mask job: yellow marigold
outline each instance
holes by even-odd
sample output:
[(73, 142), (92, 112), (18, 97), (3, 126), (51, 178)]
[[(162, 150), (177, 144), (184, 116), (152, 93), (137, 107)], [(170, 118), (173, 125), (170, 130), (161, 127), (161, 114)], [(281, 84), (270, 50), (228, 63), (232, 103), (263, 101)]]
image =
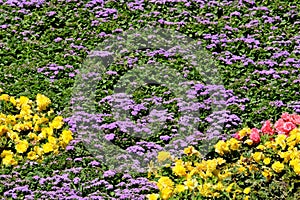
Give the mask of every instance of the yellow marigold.
[(147, 197), (148, 200), (157, 200), (159, 198), (159, 194), (148, 194)]
[(251, 189), (252, 188), (248, 187), (244, 189), (243, 192), (243, 193), (248, 194), (250, 193)]
[(66, 144), (67, 144), (73, 139), (72, 134), (73, 133), (69, 130), (63, 130), (62, 133), (61, 137), (63, 142)]
[(269, 181), (270, 181), (272, 176), (272, 172), (269, 170), (264, 170), (262, 173), (263, 176)]
[(17, 165), (17, 161), (13, 158), (13, 155), (9, 155), (5, 156), (2, 160), (2, 163), (5, 165)]
[(199, 151), (198, 151), (192, 146), (190, 146), (184, 149), (184, 153), (189, 156), (193, 155), (200, 156), (201, 155)]
[(26, 152), (29, 146), (28, 142), (26, 140), (22, 140), (18, 142), (15, 146), (15, 148), (18, 153), (22, 153)]
[(205, 183), (200, 185), (197, 187), (201, 195), (205, 197), (209, 197), (210, 196), (212, 192), (211, 190), (213, 187), (214, 186), (210, 183), (205, 182)]
[(63, 119), (64, 118), (60, 116), (56, 116), (58, 117), (55, 117), (51, 123), (50, 122), (49, 126), (54, 129), (58, 129), (62, 128), (63, 124), (64, 124)]
[(263, 145), (261, 144), (256, 147), (256, 148), (263, 151), (264, 150), (267, 148)]
[(160, 178), (157, 183), (157, 185), (160, 191), (161, 190), (164, 188), (172, 188), (174, 187), (174, 183), (173, 182), (169, 177), (163, 176), (161, 177)]
[(188, 187), (184, 185), (180, 184), (176, 185), (174, 192), (176, 193), (180, 193), (183, 192), (188, 189)]
[(17, 103), (15, 98), (14, 97), (10, 97), (9, 101), (10, 101), (15, 107)]
[(9, 129), (8, 128), (6, 125), (0, 125), (0, 138), (2, 136), (7, 132), (8, 132)]
[(31, 151), (27, 154), (27, 158), (31, 160), (36, 160), (38, 157), (39, 156), (35, 153), (37, 152)]
[(265, 165), (269, 165), (271, 161), (271, 158), (267, 157), (269, 158), (264, 158), (263, 162)]
[(222, 156), (226, 153), (230, 151), (229, 150), (227, 143), (222, 140), (221, 140), (214, 146), (215, 148), (215, 152)]
[(238, 172), (240, 173), (243, 173), (246, 169), (246, 168), (242, 166), (238, 168)]
[(215, 190), (222, 191), (224, 190), (224, 186), (221, 181), (217, 181), (219, 182), (215, 185), (214, 189), (215, 187)]
[(164, 200), (165, 200), (169, 199), (172, 195), (173, 192), (171, 188), (163, 188), (161, 191), (161, 198)]
[(7, 134), (10, 139), (15, 142), (19, 142), (20, 140), (18, 133), (11, 131), (10, 130)]
[(49, 153), (49, 152), (53, 151), (53, 145), (51, 143), (47, 143), (42, 146), (43, 150), (45, 153)]
[(207, 168), (205, 160), (204, 161), (203, 159), (201, 163), (194, 163), (195, 166), (198, 171), (206, 171)]
[(297, 175), (300, 175), (300, 159), (298, 158), (296, 159), (294, 159), (290, 161), (290, 166), (292, 166), (294, 171)]
[(225, 190), (227, 193), (230, 193), (232, 190), (235, 183), (232, 183), (228, 186), (227, 187)]
[(38, 156), (42, 156), (43, 152), (43, 149), (41, 147), (35, 146), (34, 145), (34, 150)]
[(182, 163), (178, 163), (178, 161), (172, 169), (173, 173), (178, 176), (185, 176), (186, 174), (186, 170)]
[(10, 100), (10, 96), (7, 94), (3, 94), (0, 96), (0, 100), (3, 100), (7, 102)]
[(254, 160), (258, 163), (264, 158), (264, 154), (261, 152), (255, 152), (252, 156)]
[(238, 133), (241, 138), (242, 138), (250, 134), (251, 133), (251, 129), (249, 128), (243, 128), (243, 129), (238, 132), (240, 133)]
[(45, 127), (41, 129), (43, 133), (44, 131), (45, 135), (44, 133), (45, 137), (49, 136), (53, 136), (54, 131), (53, 130), (51, 127)]
[(48, 105), (51, 104), (51, 100), (47, 97), (41, 94), (37, 94), (36, 99), (37, 107), (38, 111), (42, 111), (47, 109)]
[(235, 151), (239, 149), (241, 145), (240, 141), (235, 138), (231, 138), (227, 143), (229, 144), (231, 150)]
[(190, 190), (194, 190), (198, 185), (198, 181), (195, 179), (189, 179), (186, 181), (184, 181), (184, 185)]
[(283, 164), (278, 161), (277, 161), (273, 163), (271, 167), (272, 167), (272, 168), (276, 173), (280, 173), (284, 168), (284, 164)]
[(1, 154), (2, 159), (4, 157), (5, 157), (9, 155), (13, 155), (13, 152), (10, 150), (3, 150)]
[(285, 151), (287, 152), (278, 152), (278, 155), (281, 155), (279, 156), (285, 160), (283, 162), (285, 163), (289, 161), (290, 159), (291, 153), (293, 152), (289, 151)]
[(207, 163), (207, 171), (209, 172), (213, 172), (216, 168), (218, 164), (217, 160), (213, 159), (214, 160), (207, 160), (206, 165)]
[(286, 145), (286, 140), (285, 142), (286, 138), (286, 135), (282, 134), (280, 134), (276, 137), (275, 142), (275, 143), (278, 147), (278, 145), (283, 149), (285, 149)]
[(48, 136), (48, 142), (54, 145), (57, 143), (57, 139), (56, 138), (52, 136)]
[(244, 141), (244, 143), (249, 145), (250, 147), (253, 143), (253, 141), (254, 140), (248, 139)]
[(226, 160), (222, 158), (217, 158), (216, 160), (218, 164), (218, 165), (222, 165), (222, 164), (226, 163)]
[(157, 158), (158, 162), (162, 162), (170, 158), (171, 158), (171, 156), (169, 152), (161, 151), (160, 153), (159, 151)]

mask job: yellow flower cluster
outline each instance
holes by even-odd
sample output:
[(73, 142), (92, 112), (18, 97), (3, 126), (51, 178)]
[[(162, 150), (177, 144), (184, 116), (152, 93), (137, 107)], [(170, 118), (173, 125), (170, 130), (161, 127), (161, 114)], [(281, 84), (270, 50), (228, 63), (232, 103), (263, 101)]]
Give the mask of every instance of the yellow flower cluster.
[[(265, 141), (260, 143), (256, 146), (252, 146), (235, 138), (231, 138), (225, 141), (221, 140), (214, 146), (217, 157), (206, 160), (202, 158), (200, 153), (191, 146), (183, 150), (187, 157), (195, 160), (191, 160), (173, 158), (168, 152), (160, 152), (158, 158), (160, 162), (167, 159), (171, 160), (173, 164), (167, 166), (171, 170), (166, 170), (166, 165), (160, 169), (156, 168), (154, 180), (158, 187), (160, 192), (159, 194), (149, 194), (147, 198), (152, 200), (161, 199), (166, 200), (172, 197), (185, 198), (179, 194), (200, 196), (206, 198), (225, 198), (224, 192), (233, 199), (249, 199), (252, 190), (250, 186), (243, 188), (234, 180), (237, 176), (248, 177), (253, 177), (259, 175), (267, 181), (271, 181), (273, 178), (280, 177), (281, 173), (294, 173), (290, 176), (300, 176), (300, 130), (296, 127), (287, 136), (283, 134), (277, 134)], [(239, 132), (241, 136), (248, 135), (251, 129), (245, 128)], [(236, 160), (232, 155), (239, 155)], [(226, 160), (223, 158), (230, 158), (230, 161)], [(200, 159), (194, 159), (194, 155)]]
[(216, 151), (219, 155), (223, 156), (225, 154), (230, 153), (230, 151), (237, 151), (241, 146), (241, 142), (238, 140), (234, 138), (233, 138), (229, 139), (229, 140), (225, 142), (226, 141), (220, 140), (215, 146), (215, 153)]
[(24, 96), (17, 98), (10, 96), (7, 94), (2, 94), (0, 97), (0, 101), (3, 101), (7, 104), (11, 103), (20, 113), (13, 115), (0, 113), (0, 138), (4, 136), (6, 142), (0, 150), (0, 156), (3, 165), (17, 165), (19, 160), (27, 159), (40, 162), (44, 159), (44, 154), (51, 153), (58, 154), (60, 149), (64, 149), (73, 138), (71, 130), (61, 130), (64, 124), (63, 117), (59, 116), (53, 117), (51, 114), (55, 112), (51, 109), (46, 112), (51, 102), (49, 98), (41, 94), (37, 94), (35, 102)]

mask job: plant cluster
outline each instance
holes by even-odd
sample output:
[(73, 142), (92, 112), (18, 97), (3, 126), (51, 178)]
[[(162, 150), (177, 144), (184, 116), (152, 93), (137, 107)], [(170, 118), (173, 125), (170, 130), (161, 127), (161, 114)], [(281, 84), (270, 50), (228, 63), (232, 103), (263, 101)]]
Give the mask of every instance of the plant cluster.
[(157, 157), (160, 167), (152, 168), (149, 174), (151, 179), (155, 181), (159, 189), (159, 193), (149, 194), (147, 199), (208, 199), (222, 199), (226, 198), (231, 199), (255, 199), (271, 197), (278, 198), (290, 198), (299, 193), (300, 159), (300, 130), (298, 126), (300, 125), (300, 116), (296, 114), (283, 113), (280, 119), (273, 126), (269, 120), (265, 122), (261, 129), (253, 128), (244, 128), (236, 133), (233, 137), (225, 141), (220, 139), (214, 147), (214, 153), (207, 159), (202, 159), (202, 155), (192, 145), (184, 149), (185, 156), (179, 159), (172, 156), (167, 152), (160, 152)]

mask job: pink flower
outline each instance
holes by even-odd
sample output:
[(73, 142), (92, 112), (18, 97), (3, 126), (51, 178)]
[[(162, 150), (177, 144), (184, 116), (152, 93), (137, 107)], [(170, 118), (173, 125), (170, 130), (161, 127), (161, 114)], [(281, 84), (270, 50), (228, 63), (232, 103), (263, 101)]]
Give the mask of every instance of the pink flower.
[(284, 124), (285, 123), (283, 119), (280, 119), (275, 122), (274, 126), (276, 130), (279, 134), (286, 134), (286, 130), (283, 128)]
[(252, 128), (251, 131), (250, 135), (250, 139), (255, 143), (259, 143), (260, 141), (260, 137), (259, 130), (256, 128)]
[(286, 124), (285, 122), (283, 127), (286, 132), (286, 134), (287, 134), (292, 130), (297, 127), (296, 126), (294, 123), (290, 122), (286, 122)]
[(291, 122), (292, 120), (292, 119), (291, 115), (286, 112), (282, 114), (281, 118), (286, 122)]
[(266, 134), (273, 135), (275, 131), (274, 130), (273, 128), (272, 130), (271, 123), (268, 119), (264, 124), (261, 129), (262, 133)]
[(294, 114), (291, 115), (292, 121), (293, 123), (297, 125), (300, 125), (300, 115)]
[(240, 140), (241, 139), (241, 135), (240, 137), (239, 132), (236, 132), (233, 137), (237, 139), (238, 140)]
[(279, 119), (275, 124), (274, 126), (276, 130), (279, 134), (287, 134), (292, 130), (297, 127), (296, 126), (296, 125), (291, 122), (284, 122), (284, 120), (283, 119)]

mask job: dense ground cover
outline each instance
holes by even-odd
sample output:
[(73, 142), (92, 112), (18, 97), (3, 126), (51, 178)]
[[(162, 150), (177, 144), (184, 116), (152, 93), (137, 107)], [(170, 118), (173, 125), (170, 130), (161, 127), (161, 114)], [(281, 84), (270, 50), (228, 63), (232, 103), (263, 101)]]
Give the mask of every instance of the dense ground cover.
[[(104, 131), (103, 138), (133, 155), (141, 156), (147, 162), (156, 157), (158, 152), (170, 144), (175, 153), (192, 144), (198, 151), (208, 148), (210, 159), (215, 155), (213, 145), (203, 146), (202, 140), (230, 138), (232, 134), (246, 127), (259, 129), (267, 119), (274, 123), (285, 113), (300, 113), (299, 93), (297, 89), (300, 81), (299, 71), (300, 37), (299, 33), (300, 19), (299, 13), (300, 7), (297, 1), (228, 1), (174, 0), (106, 1), (102, 0), (34, 1), (0, 0), (0, 83), (1, 95), (1, 124), (9, 127), (1, 127), (1, 151), (8, 150), (29, 159), (16, 158), (18, 165), (7, 152), (1, 156), (0, 197), (6, 199), (143, 199), (149, 194), (158, 194), (159, 189), (147, 172), (139, 170), (139, 159), (134, 173), (130, 170), (113, 171), (102, 160), (112, 158), (126, 162), (126, 156), (115, 157), (113, 153), (115, 149), (105, 149), (105, 154), (93, 154), (87, 146), (85, 135), (92, 135), (89, 125), (93, 124), (93, 131)], [(81, 107), (83, 93), (78, 92), (74, 95), (74, 86), (88, 54), (106, 40), (132, 29), (140, 30), (149, 26), (177, 31), (191, 38), (213, 57), (215, 66), (218, 70), (222, 85), (204, 85), (199, 74), (195, 74), (193, 63), (189, 63), (183, 56), (160, 49), (145, 49), (124, 53), (118, 62), (110, 64), (105, 74), (99, 80), (99, 74), (86, 74), (89, 80), (94, 77), (97, 82), (95, 111), (94, 115)], [(126, 73), (144, 63), (164, 63), (179, 73), (192, 88), (186, 92), (199, 102), (190, 107), (185, 107), (167, 87), (154, 85), (145, 85), (131, 95), (134, 101), (123, 101), (115, 107), (128, 107), (131, 113), (129, 118), (136, 123), (124, 123), (115, 120), (111, 114), (113, 90), (114, 85)], [(15, 123), (31, 122), (30, 113), (27, 104), (30, 100), (35, 103), (38, 93), (47, 96), (51, 102), (47, 108), (49, 112), (49, 120), (64, 118), (63, 129), (72, 131), (72, 141), (66, 139), (59, 152), (53, 153), (49, 144), (41, 163), (32, 154), (28, 157), (25, 153), (34, 143), (27, 144), (24, 140), (18, 149), (13, 148), (20, 143), (12, 139), (7, 132), (14, 131), (25, 139), (28, 132), (40, 130), (27, 124), (14, 128)], [(236, 175), (233, 180), (248, 179), (247, 184), (238, 186), (244, 189), (255, 183), (261, 185), (269, 196), (282, 194), (281, 198), (292, 198), (298, 189), (297, 174), (291, 167), (289, 175), (278, 175), (271, 184), (263, 183), (263, 176), (255, 174), (250, 179)], [(150, 107), (162, 105), (167, 113), (155, 115), (160, 120), (169, 120), (165, 128), (154, 135), (142, 128)], [(195, 119), (199, 122), (198, 130), (185, 140), (175, 138), (180, 128), (185, 126), (185, 120), (180, 113), (184, 110), (192, 112), (194, 107), (201, 111)], [(225, 109), (217, 114), (212, 111), (213, 92), (223, 100), (219, 102)], [(209, 124), (216, 119), (222, 123), (221, 131), (208, 132)], [(41, 148), (46, 149), (45, 143), (55, 140), (63, 141), (68, 135), (62, 136), (55, 132), (55, 139), (51, 138), (39, 143)], [(236, 156), (254, 153), (255, 149), (245, 145)], [(129, 134), (132, 129), (137, 133), (149, 134), (139, 139)], [(266, 198), (262, 191), (249, 196), (254, 199)], [(162, 172), (176, 180), (175, 174), (163, 167)], [(18, 105), (9, 97), (21, 98), (19, 108), (13, 108)], [(275, 152), (269, 152), (268, 156), (281, 161)], [(283, 183), (281, 177), (289, 177), (291, 181)], [(188, 192), (178, 198), (192, 198)], [(14, 122), (11, 117), (19, 114), (19, 119)], [(201, 162), (196, 158), (192, 158), (191, 162)], [(231, 164), (238, 161), (231, 157)], [(247, 198), (241, 195), (237, 198)]]

